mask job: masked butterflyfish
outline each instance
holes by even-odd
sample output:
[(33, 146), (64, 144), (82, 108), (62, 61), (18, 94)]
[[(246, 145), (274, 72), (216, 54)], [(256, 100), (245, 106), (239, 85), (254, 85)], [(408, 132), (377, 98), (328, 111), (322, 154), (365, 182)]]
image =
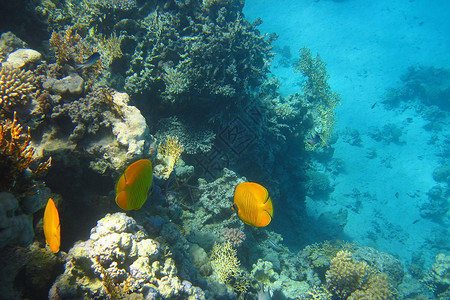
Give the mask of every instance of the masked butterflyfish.
[(234, 197), (234, 202), (232, 208), (243, 222), (249, 225), (257, 227), (262, 227), (266, 226), (270, 223), (273, 216), (273, 207), (271, 199), (266, 188), (265, 188), (259, 184), (251, 182), (243, 182), (236, 186)]
[(59, 214), (54, 202), (50, 197), (49, 199), (44, 212), (43, 226), (46, 243), (52, 252), (59, 252), (60, 246), (60, 225)]
[(141, 159), (128, 166), (118, 180), (115, 187), (116, 196), (115, 201), (119, 207), (125, 210), (139, 210), (145, 202), (148, 196), (148, 193), (152, 185), (152, 164), (150, 160), (146, 159)]

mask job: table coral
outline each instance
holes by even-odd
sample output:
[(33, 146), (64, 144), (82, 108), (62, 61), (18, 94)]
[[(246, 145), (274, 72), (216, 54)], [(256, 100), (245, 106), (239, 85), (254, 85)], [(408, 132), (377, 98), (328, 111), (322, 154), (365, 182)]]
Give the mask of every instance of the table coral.
[(92, 229), (89, 240), (77, 242), (69, 252), (64, 273), (55, 282), (49, 294), (50, 299), (73, 298), (121, 298), (134, 296), (144, 297), (151, 290), (156, 297), (176, 299), (205, 299), (201, 289), (181, 281), (177, 276), (177, 269), (174, 261), (157, 241), (148, 238), (147, 233), (137, 224), (135, 220), (123, 213), (108, 214), (97, 222), (97, 226)]

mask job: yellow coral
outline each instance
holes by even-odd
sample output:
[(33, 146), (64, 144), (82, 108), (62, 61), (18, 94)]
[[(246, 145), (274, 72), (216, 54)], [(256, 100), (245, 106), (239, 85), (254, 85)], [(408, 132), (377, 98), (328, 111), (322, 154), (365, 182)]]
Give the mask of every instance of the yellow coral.
[(233, 289), (237, 292), (241, 293), (245, 293), (249, 287), (250, 283), (247, 274), (243, 272), (240, 268), (240, 263), (237, 257), (237, 251), (232, 247), (231, 243), (226, 241), (220, 244), (215, 243), (213, 247), (212, 253), (210, 259), (212, 268), (219, 281), (223, 283), (232, 285)]
[(326, 281), (328, 290), (338, 299), (345, 299), (355, 291), (361, 287), (365, 278), (369, 273), (368, 267), (367, 263), (353, 261), (351, 257), (351, 252), (343, 250), (337, 253), (330, 263), (330, 269), (326, 273)]
[[(29, 128), (27, 134), (22, 134), (23, 128), (17, 121), (15, 112), (13, 122), (7, 120), (2, 124), (0, 124), (0, 168), (1, 172), (0, 185), (0, 190), (12, 190), (13, 188), (22, 192), (25, 187), (15, 186), (13, 185), (17, 181), (18, 185), (23, 184), (24, 178), (23, 171), (29, 167), (34, 160), (33, 156), (36, 150), (30, 145), (31, 138)], [(45, 162), (39, 164), (36, 170), (32, 171), (33, 177), (39, 175), (46, 170), (51, 164), (51, 157)]]
[(224, 242), (220, 244), (215, 243), (213, 247), (210, 259), (211, 261), (211, 265), (214, 271), (214, 273), (221, 282), (226, 283), (231, 277), (239, 275), (241, 272), (240, 267), (240, 263), (237, 257), (237, 251), (232, 246), (230, 242)]
[(18, 101), (23, 100), (32, 92), (36, 89), (35, 82), (35, 77), (31, 71), (27, 71), (19, 69), (6, 67), (1, 67), (0, 74), (0, 109), (10, 110), (11, 105), (12, 106), (18, 103)]
[(331, 261), (330, 269), (326, 272), (326, 279), (327, 287), (332, 293), (335, 299), (349, 299), (353, 300), (366, 299), (374, 299), (387, 300), (394, 299), (393, 291), (389, 282), (386, 274), (382, 273), (370, 266), (365, 262), (360, 262), (352, 260), (350, 251), (343, 250), (338, 252), (334, 258)]
[(159, 177), (166, 179), (168, 179), (171, 173), (183, 150), (181, 143), (179, 142), (178, 138), (168, 136), (165, 142), (159, 144), (158, 148), (158, 152), (157, 159), (159, 163), (155, 168), (155, 174)]
[(370, 275), (368, 281), (361, 290), (359, 289), (352, 293), (348, 299), (351, 300), (378, 299), (383, 300), (389, 300), (394, 299), (394, 297), (387, 275), (383, 273), (374, 273)]

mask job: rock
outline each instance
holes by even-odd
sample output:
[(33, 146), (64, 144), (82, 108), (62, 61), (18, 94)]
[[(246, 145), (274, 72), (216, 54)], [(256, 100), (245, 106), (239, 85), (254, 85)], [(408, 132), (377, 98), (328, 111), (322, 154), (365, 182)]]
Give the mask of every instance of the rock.
[(0, 195), (0, 249), (6, 246), (15, 245), (20, 245), (24, 246), (29, 244), (33, 240), (34, 234), (31, 217), (27, 215), (18, 213), (19, 207), (18, 201), (12, 194), (3, 192)]
[(7, 66), (14, 68), (20, 68), (29, 63), (37, 62), (41, 59), (42, 55), (39, 52), (32, 49), (18, 49), (10, 54), (7, 59), (5, 63), (2, 65)]
[(73, 73), (59, 80), (56, 80), (52, 78), (48, 79), (44, 82), (43, 87), (48, 90), (55, 93), (62, 94), (68, 93), (73, 94), (81, 94), (84, 89), (84, 82), (83, 78), (78, 75)]

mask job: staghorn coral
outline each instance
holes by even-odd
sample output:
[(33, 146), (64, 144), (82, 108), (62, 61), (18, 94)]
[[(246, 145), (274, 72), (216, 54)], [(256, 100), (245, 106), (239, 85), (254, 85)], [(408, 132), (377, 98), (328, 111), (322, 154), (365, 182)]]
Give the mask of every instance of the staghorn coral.
[(165, 141), (159, 144), (158, 149), (157, 159), (158, 163), (154, 169), (154, 174), (163, 179), (168, 179), (173, 170), (174, 167), (180, 156), (183, 151), (182, 146), (177, 137), (168, 136)]
[(364, 262), (356, 262), (352, 260), (350, 251), (341, 250), (337, 253), (330, 263), (330, 269), (326, 273), (326, 282), (328, 290), (338, 299), (345, 299), (362, 286), (365, 278), (369, 274), (368, 265)]
[(0, 183), (0, 190), (7, 191), (12, 191), (16, 194), (20, 195), (26, 192), (33, 187), (32, 179), (40, 175), (50, 167), (51, 163), (51, 157), (45, 162), (39, 164), (35, 169), (31, 171), (31, 176), (25, 174), (25, 170), (33, 163), (34, 159), (35, 150), (30, 144), (31, 139), (29, 128), (26, 134), (22, 133), (23, 128), (17, 121), (15, 112), (14, 117), (12, 122), (8, 120), (4, 121), (0, 126), (0, 171), (1, 176)]
[(316, 59), (312, 57), (310, 49), (303, 47), (300, 51), (300, 58), (296, 66), (296, 70), (300, 71), (304, 77), (308, 77), (302, 89), (303, 93), (303, 100), (308, 107), (314, 124), (312, 129), (307, 134), (307, 138), (306, 149), (312, 151), (321, 148), (327, 147), (334, 126), (336, 122), (334, 110), (341, 100), (341, 95), (332, 91), (328, 83), (329, 76), (326, 71), (326, 65), (317, 53)]
[(226, 242), (227, 241), (228, 242), (233, 246), (237, 248), (238, 247), (243, 243), (246, 237), (245, 233), (241, 230), (238, 228), (224, 228), (222, 231), (223, 236)]
[(36, 90), (36, 81), (35, 77), (31, 71), (27, 71), (23, 69), (13, 68), (1, 66), (0, 73), (0, 109), (9, 111), (11, 107), (15, 106), (18, 104), (24, 104), (21, 101), (25, 100), (32, 92)]

